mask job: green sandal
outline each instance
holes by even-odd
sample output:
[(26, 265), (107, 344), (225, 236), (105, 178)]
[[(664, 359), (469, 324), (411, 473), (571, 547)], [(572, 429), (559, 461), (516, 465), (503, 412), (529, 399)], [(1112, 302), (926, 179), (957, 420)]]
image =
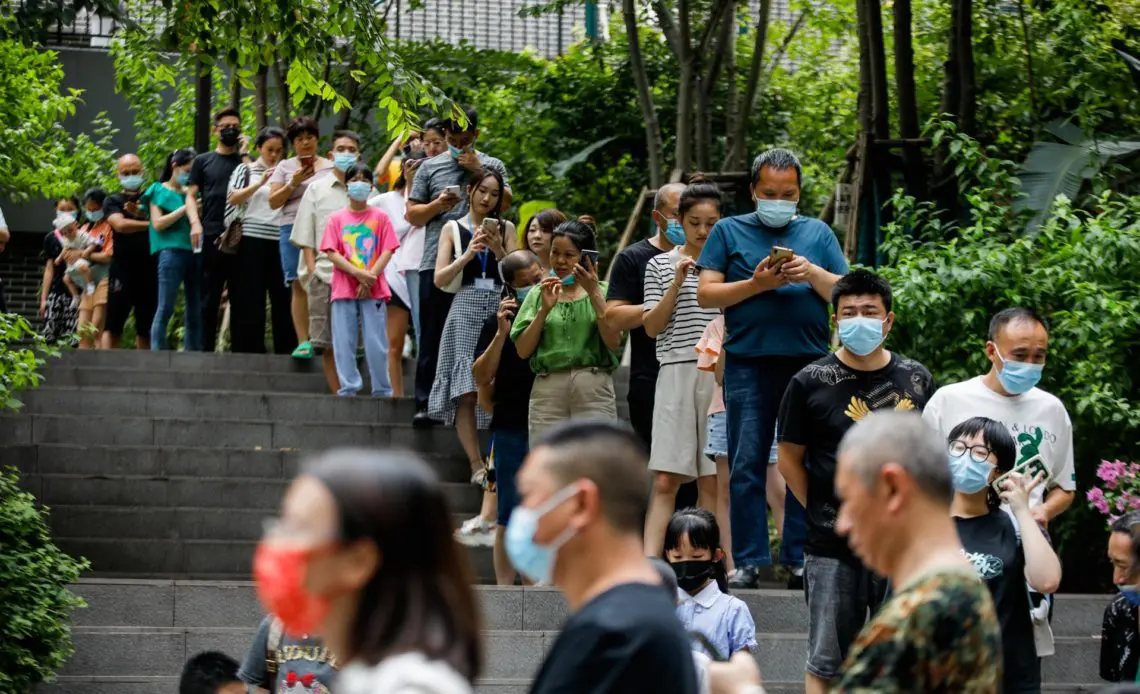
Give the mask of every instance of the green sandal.
[(292, 358), (300, 360), (311, 360), (314, 355), (314, 349), (310, 341), (305, 341), (299, 345), (292, 353)]

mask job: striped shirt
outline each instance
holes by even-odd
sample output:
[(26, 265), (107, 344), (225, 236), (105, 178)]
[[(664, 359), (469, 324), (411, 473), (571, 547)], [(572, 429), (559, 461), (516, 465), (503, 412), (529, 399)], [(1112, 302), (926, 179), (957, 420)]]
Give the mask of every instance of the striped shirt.
[[(225, 218), (226, 229), (231, 224), (233, 219), (240, 215), (243, 237), (255, 238), (272, 241), (278, 241), (280, 236), (281, 212), (269, 207), (270, 184), (266, 183), (241, 205), (233, 206), (227, 203)], [(243, 189), (261, 180), (268, 167), (259, 159), (251, 164), (241, 164), (234, 171), (229, 182), (228, 194)]]
[[(696, 347), (709, 323), (721, 314), (717, 309), (699, 307), (697, 299), (698, 277), (695, 271), (687, 275), (677, 297), (672, 315), (664, 330), (656, 338), (656, 355), (661, 364), (688, 362), (696, 362), (698, 358)], [(674, 279), (676, 265), (681, 259), (680, 248), (675, 248), (667, 253), (663, 253), (651, 258), (647, 266), (644, 284), (644, 312), (648, 313), (663, 299)]]

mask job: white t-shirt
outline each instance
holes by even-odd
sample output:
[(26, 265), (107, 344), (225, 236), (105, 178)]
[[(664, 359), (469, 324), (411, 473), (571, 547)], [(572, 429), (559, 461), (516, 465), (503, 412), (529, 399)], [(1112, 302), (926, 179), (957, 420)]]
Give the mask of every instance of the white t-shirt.
[(7, 228), (7, 225), (1, 208), (0, 211), (0, 229), (5, 228)]
[[(278, 242), (280, 235), (281, 209), (272, 209), (269, 204), (270, 186), (268, 182), (259, 188), (240, 206), (226, 205), (225, 222), (226, 229), (239, 214), (242, 221), (242, 234), (249, 237)], [(228, 195), (260, 181), (268, 167), (263, 160), (259, 159), (251, 164), (242, 164), (235, 168), (228, 185)]]
[(422, 653), (411, 652), (392, 656), (373, 666), (356, 663), (348, 665), (338, 675), (335, 688), (336, 694), (473, 694), (469, 683), (446, 663), (427, 659)]
[[(938, 390), (924, 407), (923, 418), (945, 438), (956, 425), (970, 418), (981, 416), (998, 421), (1005, 425), (1015, 439), (1018, 449), (1017, 464), (1021, 463), (1039, 454), (1053, 474), (1048, 486), (1058, 486), (1067, 491), (1075, 491), (1074, 455), (1071, 420), (1062, 402), (1052, 394), (1036, 388), (1017, 396), (1005, 396), (993, 391), (984, 384), (981, 376), (967, 381), (946, 386)], [(1034, 501), (1039, 502), (1045, 491), (1040, 488), (1034, 492)]]
[[(678, 293), (670, 319), (663, 331), (656, 337), (656, 355), (661, 364), (693, 362), (698, 361), (697, 345), (709, 323), (721, 315), (718, 309), (702, 308), (697, 301), (698, 278), (695, 269), (686, 276)], [(643, 286), (644, 290), (643, 314), (648, 314), (664, 297), (674, 280), (676, 268), (682, 257), (680, 248), (675, 248), (667, 253), (658, 254), (649, 260), (646, 268)]]

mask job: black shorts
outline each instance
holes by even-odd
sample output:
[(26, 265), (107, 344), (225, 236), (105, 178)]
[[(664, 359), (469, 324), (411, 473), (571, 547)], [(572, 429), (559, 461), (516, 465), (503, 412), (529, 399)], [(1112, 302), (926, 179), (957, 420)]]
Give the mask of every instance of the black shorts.
[(409, 313), (410, 314), (410, 309), (404, 301), (393, 291), (390, 296), (388, 304), (388, 308), (397, 308)]
[(121, 335), (131, 311), (135, 312), (136, 333), (145, 338), (149, 337), (151, 324), (156, 310), (158, 288), (156, 259), (148, 253), (121, 257), (116, 255), (111, 268), (108, 303), (105, 324), (105, 329), (116, 337)]

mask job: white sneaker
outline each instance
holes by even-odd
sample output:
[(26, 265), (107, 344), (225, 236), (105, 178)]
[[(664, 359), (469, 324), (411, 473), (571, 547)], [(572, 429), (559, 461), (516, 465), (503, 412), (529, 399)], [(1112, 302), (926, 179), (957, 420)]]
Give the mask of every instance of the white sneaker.
[(414, 342), (410, 336), (406, 336), (403, 348), (403, 359), (409, 359), (413, 356), (414, 346)]
[(486, 522), (480, 517), (476, 516), (464, 522), (460, 528), (454, 532), (455, 538), (459, 543), (469, 547), (492, 547), (494, 543), (495, 523), (491, 522)]
[(95, 293), (96, 285), (92, 284), (87, 284), (86, 287), (86, 294), (88, 295), (92, 295)]

